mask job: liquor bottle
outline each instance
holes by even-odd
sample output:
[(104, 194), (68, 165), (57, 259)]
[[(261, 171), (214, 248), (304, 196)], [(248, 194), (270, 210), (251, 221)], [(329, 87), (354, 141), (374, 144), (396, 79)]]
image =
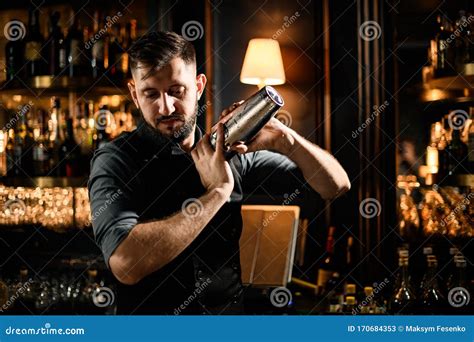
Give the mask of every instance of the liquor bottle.
[(46, 115), (44, 110), (38, 110), (37, 115), (38, 123), (36, 128), (34, 128), (34, 143), (32, 151), (33, 151), (33, 168), (35, 176), (45, 176), (48, 174), (50, 165), (50, 157), (49, 152), (47, 148), (47, 144), (48, 144), (46, 135), (47, 131), (46, 126)]
[(39, 8), (31, 8), (29, 12), (29, 17), (27, 33), (25, 40), (24, 60), (26, 61), (26, 76), (31, 77), (41, 75), (44, 73), (44, 60), (41, 54), (43, 44), (44, 40), (42, 36), (40, 31), (39, 20)]
[(448, 292), (454, 288), (459, 287), (468, 288), (467, 283), (466, 273), (467, 263), (465, 257), (458, 254), (454, 256), (454, 265), (455, 265), (454, 269), (448, 278), (447, 287)]
[(429, 312), (433, 313), (433, 309), (437, 310), (439, 311), (445, 307), (445, 298), (441, 292), (439, 288), (437, 277), (437, 269), (438, 263), (436, 257), (432, 256), (427, 259), (427, 263), (428, 267), (423, 279), (423, 291), (421, 295), (420, 302), (421, 307), (423, 311)]
[(471, 122), (468, 133), (468, 168), (470, 173), (474, 173), (474, 107), (470, 107), (469, 111), (470, 113)]
[(86, 76), (90, 75), (90, 68), (86, 56), (86, 52), (84, 48), (84, 38), (79, 19), (75, 15), (73, 23), (68, 30), (68, 34), (65, 41), (66, 53), (67, 57), (68, 75), (71, 77), (82, 76)]
[(6, 155), (7, 161), (7, 177), (14, 177), (19, 175), (19, 170), (17, 169), (17, 165), (15, 164), (14, 147), (14, 137), (15, 133), (13, 128), (10, 128), (7, 133)]
[(448, 172), (449, 159), (448, 157), (447, 148), (449, 141), (449, 135), (450, 131), (449, 122), (447, 118), (443, 118), (441, 125), (442, 127), (441, 135), (439, 141), (437, 145), (438, 153), (438, 183), (442, 183), (446, 176)]
[(334, 272), (331, 278), (327, 281), (326, 286), (326, 291), (324, 294), (324, 298), (327, 303), (328, 311), (330, 313), (338, 313), (342, 312), (342, 307), (344, 300), (343, 296), (343, 292), (341, 288), (342, 282), (340, 278), (340, 274), (338, 272)]
[(122, 41), (123, 37), (121, 35), (121, 29), (120, 25), (116, 25), (111, 28), (111, 32), (109, 44), (108, 57), (108, 74), (112, 79), (117, 81), (121, 79), (121, 66), (120, 62), (122, 53), (123, 53), (122, 46)]
[(66, 53), (64, 41), (64, 36), (61, 29), (59, 25), (60, 13), (56, 11), (51, 14), (50, 19), (50, 33), (48, 38), (43, 49), (47, 55), (48, 67), (48, 71), (50, 75), (59, 75), (63, 71), (66, 66)]
[[(130, 19), (130, 28), (128, 34), (127, 32), (127, 37), (128, 39), (126, 48), (124, 48), (124, 51), (128, 51), (129, 47), (136, 41), (137, 37), (137, 21), (136, 19), (132, 19), (131, 21)], [(122, 58), (124, 68), (126, 63), (126, 69), (127, 69), (126, 76), (127, 80), (132, 78), (130, 66), (130, 61), (127, 53), (126, 58), (126, 62)]]
[(360, 313), (363, 314), (374, 314), (376, 309), (375, 299), (374, 296), (373, 287), (364, 287), (364, 292), (365, 298), (360, 301)]
[(321, 288), (325, 288), (327, 282), (332, 276), (337, 269), (334, 258), (334, 235), (335, 227), (331, 226), (328, 231), (325, 253), (324, 258), (318, 269), (317, 278), (317, 286)]
[(344, 307), (343, 312), (347, 314), (353, 314), (355, 313), (356, 305), (356, 300), (355, 296), (347, 296), (346, 299)]
[[(12, 80), (21, 76), (20, 72), (24, 64), (25, 50), (24, 42), (21, 38), (17, 40), (9, 40), (5, 46), (6, 71), (6, 80), (8, 81)], [(18, 21), (17, 19), (13, 21)]]
[(101, 16), (99, 11), (94, 12), (94, 26), (93, 37), (97, 37), (93, 44), (91, 49), (92, 55), (91, 65), (92, 67), (92, 76), (95, 78), (102, 76), (108, 67), (109, 41), (108, 33), (108, 29), (106, 25), (106, 21)]
[(60, 148), (60, 154), (59, 156), (61, 161), (60, 163), (61, 175), (67, 177), (74, 177), (80, 175), (79, 168), (80, 164), (80, 148), (76, 141), (75, 142), (74, 134), (73, 119), (69, 117), (66, 121), (66, 134), (65, 139)]
[(394, 289), (390, 305), (393, 314), (411, 313), (414, 307), (416, 298), (413, 292), (410, 282), (408, 270), (408, 257), (400, 256), (399, 261), (400, 273), (398, 278), (399, 280), (399, 285)]
[[(94, 134), (93, 147), (94, 151), (110, 140), (109, 134), (107, 131), (109, 118), (112, 115), (109, 110), (107, 105), (102, 105), (99, 110), (98, 119), (96, 123), (95, 122), (96, 128), (96, 133)], [(100, 120), (106, 121), (106, 124), (100, 121)]]
[(465, 143), (461, 139), (461, 129), (452, 129), (452, 139), (447, 147), (448, 161), (448, 171), (447, 175), (450, 176), (466, 173), (468, 173), (467, 166), (468, 149)]
[(15, 133), (14, 146), (14, 161), (16, 165), (17, 171), (17, 176), (25, 177), (27, 176), (31, 177), (33, 175), (32, 152), (32, 148), (33, 142), (27, 126), (27, 122), (26, 117), (29, 110), (28, 106), (23, 106), (19, 113), (20, 119), (17, 124), (17, 128)]
[(447, 18), (443, 16), (439, 15), (437, 18), (438, 24), (438, 32), (436, 36), (437, 63), (435, 66), (435, 70), (436, 76), (446, 76), (454, 74), (454, 68), (455, 62), (454, 58), (455, 50), (454, 44), (450, 42), (450, 38), (452, 33), (452, 28)]
[(50, 168), (50, 174), (57, 176), (61, 176), (61, 169), (59, 164), (61, 160), (60, 157), (60, 149), (62, 142), (62, 135), (60, 129), (61, 125), (60, 120), (61, 116), (61, 112), (60, 99), (54, 96), (51, 100), (51, 107), (50, 118), (48, 124), (49, 134), (48, 149), (51, 153), (49, 170)]

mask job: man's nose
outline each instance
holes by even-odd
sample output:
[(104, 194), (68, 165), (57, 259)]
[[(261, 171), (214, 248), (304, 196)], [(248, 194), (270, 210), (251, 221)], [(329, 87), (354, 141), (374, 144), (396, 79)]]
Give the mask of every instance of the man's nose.
[(163, 100), (162, 101), (160, 111), (162, 115), (170, 115), (175, 112), (174, 101), (172, 97), (165, 93), (162, 97)]

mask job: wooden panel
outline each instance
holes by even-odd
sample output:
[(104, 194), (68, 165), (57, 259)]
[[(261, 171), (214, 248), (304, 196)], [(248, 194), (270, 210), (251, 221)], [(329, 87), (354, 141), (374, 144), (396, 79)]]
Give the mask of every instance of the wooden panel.
[(242, 210), (243, 218), (243, 233), (240, 241), (241, 247), (242, 282), (257, 285), (263, 285), (282, 286), (286, 285), (291, 274), (291, 270), (293, 263), (296, 239), (297, 225), (300, 209), (296, 206), (243, 206)]

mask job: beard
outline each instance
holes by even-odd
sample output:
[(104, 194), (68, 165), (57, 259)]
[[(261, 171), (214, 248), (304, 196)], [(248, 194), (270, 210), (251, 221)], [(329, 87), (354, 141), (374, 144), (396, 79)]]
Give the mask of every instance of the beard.
[(157, 126), (160, 121), (167, 119), (172, 119), (174, 118), (182, 120), (184, 119), (183, 125), (177, 128), (170, 134), (164, 133), (158, 128), (153, 127), (150, 123), (148, 123), (141, 112), (142, 119), (144, 123), (144, 127), (153, 140), (160, 145), (165, 145), (171, 142), (176, 144), (180, 144), (187, 138), (188, 138), (193, 131), (196, 124), (198, 111), (199, 107), (196, 101), (195, 111), (190, 117), (186, 118), (183, 114), (175, 113), (171, 115), (157, 119), (156, 124)]

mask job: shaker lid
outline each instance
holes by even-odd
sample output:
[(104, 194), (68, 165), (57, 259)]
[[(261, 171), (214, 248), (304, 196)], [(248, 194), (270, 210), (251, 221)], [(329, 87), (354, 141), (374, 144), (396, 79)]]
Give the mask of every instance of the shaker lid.
[(273, 87), (269, 86), (265, 86), (265, 89), (267, 94), (277, 105), (282, 106), (284, 105), (284, 101), (282, 97)]

